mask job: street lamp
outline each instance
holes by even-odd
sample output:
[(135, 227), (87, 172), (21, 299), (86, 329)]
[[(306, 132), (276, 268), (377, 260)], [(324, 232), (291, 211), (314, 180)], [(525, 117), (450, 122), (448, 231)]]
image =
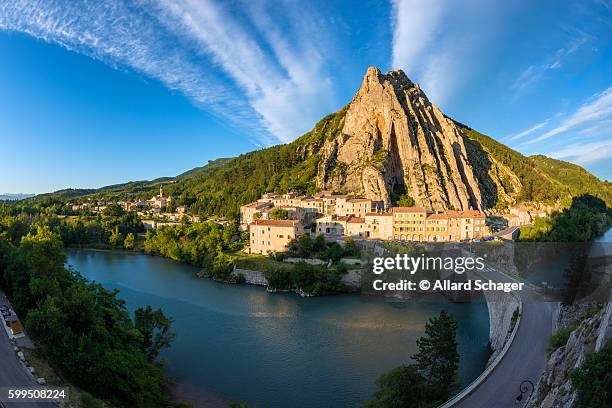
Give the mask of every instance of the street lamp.
[(527, 397), (527, 401), (529, 400), (533, 393), (535, 389), (534, 383), (529, 380), (524, 380), (520, 385), (520, 393), (517, 397), (515, 401), (515, 405), (521, 403), (525, 394), (529, 391), (529, 395)]

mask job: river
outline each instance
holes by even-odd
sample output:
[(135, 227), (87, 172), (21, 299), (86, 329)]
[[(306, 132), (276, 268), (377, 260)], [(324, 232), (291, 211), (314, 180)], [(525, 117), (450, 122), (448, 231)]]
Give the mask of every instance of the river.
[(177, 335), (171, 347), (161, 354), (167, 362), (166, 372), (176, 381), (182, 395), (192, 397), (203, 406), (225, 406), (228, 401), (246, 402), (259, 407), (352, 407), (370, 398), (375, 389), (375, 380), (383, 373), (410, 360), (410, 356), (416, 352), (416, 339), (423, 333), (426, 320), (445, 308), (459, 323), (460, 382), (465, 385), (477, 377), (482, 371), (489, 355), (488, 344), (489, 321), (486, 303), (479, 301), (466, 304), (452, 304), (441, 298), (401, 301), (353, 294), (304, 299), (293, 293), (269, 294), (263, 288), (246, 285), (229, 285), (194, 277), (198, 269), (166, 259), (141, 254), (69, 250), (67, 263), (87, 278), (98, 282), (107, 288), (120, 290), (119, 297), (125, 300), (129, 311), (146, 304), (161, 308), (174, 319), (173, 329)]

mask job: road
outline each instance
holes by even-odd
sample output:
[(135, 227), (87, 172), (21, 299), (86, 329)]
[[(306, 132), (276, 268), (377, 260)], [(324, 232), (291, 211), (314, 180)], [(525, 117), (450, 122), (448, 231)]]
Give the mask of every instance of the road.
[[(31, 388), (39, 386), (23, 365), (15, 353), (5, 330), (0, 327), (0, 387)], [(13, 408), (56, 408), (57, 404), (50, 402), (24, 402), (14, 403), (0, 402), (0, 407)], [(0, 291), (0, 305), (6, 304), (4, 296)], [(0, 324), (4, 324), (3, 318)]]
[(493, 234), (491, 234), (491, 236), (498, 237), (510, 240), (515, 238), (513, 236), (516, 231), (520, 229), (520, 227), (519, 226), (515, 226), (513, 227), (509, 227), (497, 232)]
[[(486, 378), (483, 382), (464, 398), (451, 406), (459, 408), (514, 408), (523, 407), (531, 389), (524, 396), (520, 404), (516, 404), (516, 399), (520, 392), (521, 383), (526, 379), (536, 384), (545, 367), (547, 354), (546, 347), (553, 328), (553, 314), (556, 307), (555, 303), (546, 302), (538, 293), (526, 285), (524, 289), (519, 292), (522, 302), (522, 314), (520, 323), (515, 337), (507, 352), (497, 366)], [(493, 268), (487, 267), (487, 277), (499, 282), (510, 282), (517, 280)]]

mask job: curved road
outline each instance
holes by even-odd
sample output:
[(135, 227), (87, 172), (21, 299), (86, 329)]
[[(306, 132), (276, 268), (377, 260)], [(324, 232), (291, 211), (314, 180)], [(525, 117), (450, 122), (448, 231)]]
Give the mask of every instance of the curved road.
[[(553, 314), (557, 304), (548, 302), (544, 298), (527, 285), (523, 289), (519, 292), (522, 302), (522, 313), (520, 323), (513, 341), (506, 353), (499, 363), (487, 377), (472, 391), (452, 406), (459, 408), (515, 408), (525, 406), (530, 390), (524, 396), (520, 404), (516, 404), (516, 399), (520, 393), (520, 386), (524, 379), (536, 384), (545, 367), (547, 357), (546, 348), (553, 329)], [(491, 267), (486, 267), (487, 277), (498, 282), (518, 282), (517, 280)]]

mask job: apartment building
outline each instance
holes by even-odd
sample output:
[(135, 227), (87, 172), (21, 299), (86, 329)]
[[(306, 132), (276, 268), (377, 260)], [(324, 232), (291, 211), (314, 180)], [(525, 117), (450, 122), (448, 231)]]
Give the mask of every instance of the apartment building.
[(451, 227), (449, 235), (449, 240), (463, 240), (468, 239), (481, 238), (489, 234), (489, 229), (486, 225), (486, 219), (485, 214), (478, 210), (467, 210), (463, 211), (449, 211), (445, 212), (450, 216), (451, 223), (450, 224)]
[(393, 239), (393, 214), (390, 212), (370, 212), (365, 215), (366, 230), (368, 231), (368, 237), (374, 239), (389, 240)]
[(286, 250), (289, 243), (304, 232), (302, 224), (296, 220), (256, 220), (249, 225), (250, 245), (250, 253), (265, 254), (272, 252), (281, 252)]
[(432, 214), (428, 214), (425, 220), (425, 240), (433, 242), (443, 242), (451, 240), (451, 217), (445, 213), (434, 213)]
[(335, 215), (327, 215), (316, 219), (316, 233), (322, 234), (328, 238), (340, 237), (348, 235), (347, 221), (351, 218), (347, 216), (340, 216), (333, 214)]
[(258, 213), (260, 214), (264, 211), (268, 209), (273, 207), (272, 203), (268, 201), (259, 201), (240, 206), (240, 222), (242, 229), (249, 225), (255, 221), (255, 214)]
[(277, 206), (279, 207), (273, 206), (275, 207), (268, 207), (261, 211), (261, 219), (268, 220), (273, 219), (275, 210), (283, 210), (287, 212), (287, 219), (292, 220), (305, 221), (306, 215), (306, 211), (304, 208), (295, 206)]
[(335, 214), (342, 216), (347, 216), (352, 215), (358, 217), (365, 217), (365, 215), (373, 210), (373, 201), (368, 199), (354, 198), (350, 196), (341, 196), (336, 198), (335, 205)]
[(367, 226), (364, 217), (349, 216), (349, 218), (346, 223), (346, 234), (347, 236), (367, 238), (369, 234), (367, 230)]
[(422, 207), (392, 207), (393, 227), (393, 239), (398, 240), (404, 240), (423, 241), (425, 238), (425, 229), (428, 210)]

